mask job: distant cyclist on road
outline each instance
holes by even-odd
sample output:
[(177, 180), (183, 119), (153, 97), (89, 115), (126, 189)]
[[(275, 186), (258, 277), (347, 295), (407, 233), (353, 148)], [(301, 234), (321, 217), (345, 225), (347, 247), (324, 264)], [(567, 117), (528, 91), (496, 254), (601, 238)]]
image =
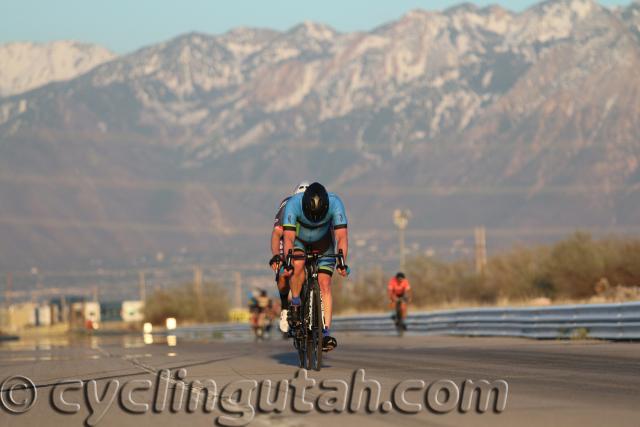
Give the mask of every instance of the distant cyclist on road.
[(268, 313), (272, 306), (272, 301), (269, 297), (266, 290), (261, 289), (253, 292), (253, 293), (249, 300), (248, 305), (251, 316), (251, 324), (253, 329), (254, 329), (260, 326), (266, 326), (266, 316), (270, 313)]
[(409, 281), (406, 278), (404, 273), (398, 272), (395, 276), (390, 279), (388, 285), (388, 296), (393, 307), (399, 300), (401, 304), (401, 318), (399, 319), (402, 323), (403, 326), (406, 330), (406, 325), (404, 322), (407, 312), (407, 303), (411, 301), (412, 292)]
[[(347, 219), (344, 206), (340, 198), (332, 193), (327, 193), (326, 188), (319, 183), (314, 182), (301, 194), (294, 195), (286, 204), (283, 221), (284, 237), (284, 254), (288, 254), (289, 250), (293, 249), (295, 253), (304, 253), (307, 247), (321, 254), (334, 253), (336, 249), (342, 250), (346, 267), (337, 269), (340, 275), (347, 276), (348, 272), (346, 265), (348, 250), (348, 242)], [(323, 349), (328, 352), (337, 346), (337, 340), (330, 335), (330, 329), (332, 314), (331, 280), (335, 265), (335, 260), (326, 258), (319, 261), (318, 276), (318, 281), (323, 301), (325, 326), (323, 330)], [(290, 281), (292, 300), (290, 305), (291, 321), (295, 323), (300, 322), (300, 295), (305, 276), (305, 259), (295, 259), (291, 270), (285, 270), (285, 276), (291, 276)]]
[[(280, 297), (281, 307), (279, 325), (281, 331), (287, 333), (289, 329), (288, 320), (287, 321), (289, 304), (288, 299), (290, 290), (288, 280), (283, 273), (284, 250), (283, 241), (284, 230), (282, 224), (285, 207), (291, 196), (287, 196), (280, 204), (274, 220), (274, 225), (271, 237), (271, 247), (272, 257), (269, 263), (271, 267), (276, 273), (276, 281)], [(310, 184), (306, 181), (302, 181), (295, 189), (292, 195), (303, 193)]]

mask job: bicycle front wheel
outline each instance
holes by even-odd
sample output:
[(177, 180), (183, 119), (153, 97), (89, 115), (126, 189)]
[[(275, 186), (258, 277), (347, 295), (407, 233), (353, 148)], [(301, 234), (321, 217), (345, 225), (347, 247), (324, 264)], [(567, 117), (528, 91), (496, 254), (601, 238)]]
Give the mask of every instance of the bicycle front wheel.
[(402, 317), (402, 304), (399, 300), (396, 304), (396, 328), (398, 336), (402, 337), (404, 333), (404, 321)]
[(323, 329), (324, 325), (323, 318), (322, 301), (319, 286), (317, 281), (313, 280), (311, 284), (310, 301), (309, 307), (310, 309), (310, 331), (308, 343), (309, 344), (308, 353), (308, 367), (320, 371), (322, 366), (323, 344)]

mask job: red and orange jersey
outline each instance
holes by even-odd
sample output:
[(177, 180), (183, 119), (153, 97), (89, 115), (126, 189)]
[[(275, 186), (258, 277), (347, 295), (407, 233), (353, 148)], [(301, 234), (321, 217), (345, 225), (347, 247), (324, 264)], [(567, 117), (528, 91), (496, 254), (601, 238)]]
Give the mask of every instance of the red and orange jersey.
[(402, 279), (398, 280), (396, 277), (392, 277), (389, 281), (388, 286), (388, 292), (396, 296), (401, 296), (407, 291), (411, 289), (408, 279)]

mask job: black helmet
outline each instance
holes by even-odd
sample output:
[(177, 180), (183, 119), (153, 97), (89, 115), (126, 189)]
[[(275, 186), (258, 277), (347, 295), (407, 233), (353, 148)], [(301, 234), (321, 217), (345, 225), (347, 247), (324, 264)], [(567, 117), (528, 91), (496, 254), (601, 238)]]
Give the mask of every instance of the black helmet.
[(326, 189), (319, 182), (313, 182), (305, 191), (302, 200), (302, 206), (304, 215), (310, 220), (314, 222), (320, 222), (326, 215), (329, 208), (329, 198)]
[(395, 279), (405, 279), (405, 274), (401, 272), (398, 272), (395, 277), (397, 278)]

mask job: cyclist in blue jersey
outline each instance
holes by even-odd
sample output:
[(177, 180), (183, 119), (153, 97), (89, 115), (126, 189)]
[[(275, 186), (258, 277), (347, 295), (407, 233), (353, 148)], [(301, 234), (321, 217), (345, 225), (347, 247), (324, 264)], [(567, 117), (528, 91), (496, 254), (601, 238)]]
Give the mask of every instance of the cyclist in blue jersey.
[[(280, 204), (274, 219), (274, 225), (271, 237), (271, 247), (272, 257), (269, 262), (270, 266), (276, 273), (276, 280), (281, 302), (281, 308), (279, 326), (282, 332), (287, 333), (289, 329), (288, 320), (288, 310), (289, 282), (282, 273), (284, 256), (283, 249), (283, 235), (284, 231), (282, 225), (282, 221), (284, 214), (285, 207), (291, 196), (287, 196)], [(303, 181), (297, 185), (292, 195), (303, 193), (309, 185), (308, 181)]]
[[(305, 252), (307, 247), (322, 254), (334, 253), (335, 249), (342, 250), (345, 263), (345, 268), (338, 268), (338, 273), (344, 277), (349, 273), (346, 264), (348, 249), (347, 217), (343, 203), (337, 195), (328, 192), (321, 184), (314, 182), (307, 188), (303, 194), (297, 194), (291, 197), (286, 204), (283, 217), (284, 241), (284, 255), (291, 249), (295, 252)], [(335, 267), (335, 260), (324, 258), (319, 261), (318, 277), (324, 308), (325, 327), (323, 331), (323, 349), (328, 352), (337, 346), (337, 341), (330, 334), (332, 311), (331, 278)], [(290, 284), (292, 299), (289, 307), (292, 322), (299, 322), (300, 297), (301, 289), (305, 278), (304, 259), (294, 259), (292, 269), (284, 272), (285, 276), (290, 277)]]

